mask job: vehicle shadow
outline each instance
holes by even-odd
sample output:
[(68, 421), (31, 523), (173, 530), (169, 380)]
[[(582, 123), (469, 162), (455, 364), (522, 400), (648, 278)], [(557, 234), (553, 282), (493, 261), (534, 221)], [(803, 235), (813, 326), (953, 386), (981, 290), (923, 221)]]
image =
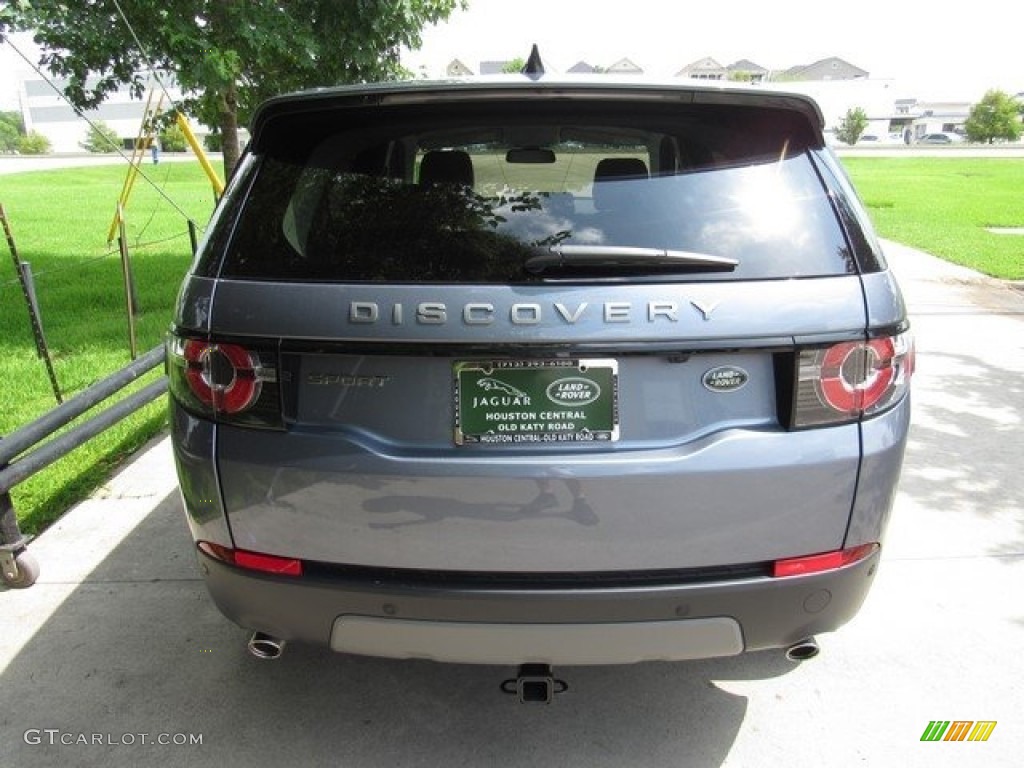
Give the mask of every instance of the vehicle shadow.
[[(953, 317), (939, 318), (932, 316), (918, 322), (918, 366), (913, 385), (913, 417), (900, 489), (929, 520), (918, 520), (914, 547), (933, 556), (1024, 555), (1024, 517), (1018, 501), (1024, 497), (1024, 480), (1019, 459), (1024, 453), (1024, 358), (1015, 360), (981, 348), (973, 353), (941, 342), (944, 326), (955, 321)], [(985, 323), (992, 317), (971, 317), (972, 326), (976, 325), (979, 344), (1002, 337), (986, 334)], [(899, 517), (910, 510), (900, 509), (893, 523), (900, 526)], [(930, 532), (944, 532), (941, 540)]]
[[(0, 674), (0, 687), (9, 705), (0, 710), (0, 732), (5, 764), (98, 766), (161, 765), (345, 765), (376, 766), (535, 765), (628, 766), (685, 764), (711, 766), (723, 763), (745, 720), (748, 699), (725, 690), (718, 682), (769, 679), (796, 668), (777, 652), (702, 662), (555, 669), (571, 686), (550, 705), (524, 705), (499, 691), (500, 682), (514, 674), (512, 668), (454, 665), (345, 656), (312, 646), (291, 645), (278, 661), (260, 661), (245, 653), (246, 632), (223, 619), (210, 600), (198, 573), (177, 493), (166, 497), (58, 607)], [(176, 742), (200, 737), (202, 744), (156, 744), (159, 739)], [(32, 590), (47, 590), (45, 562), (43, 578)]]

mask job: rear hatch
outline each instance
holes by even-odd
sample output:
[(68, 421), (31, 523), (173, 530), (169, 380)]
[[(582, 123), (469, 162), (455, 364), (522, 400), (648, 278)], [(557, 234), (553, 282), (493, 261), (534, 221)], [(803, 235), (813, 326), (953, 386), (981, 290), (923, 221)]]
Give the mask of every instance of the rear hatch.
[(817, 114), (805, 103), (752, 95), (644, 94), (551, 91), (538, 87), (532, 92), (469, 90), (450, 100), (396, 95), (273, 103), (256, 121), (252, 149), (244, 167), (232, 234), (202, 256), (193, 282), (213, 286), (208, 326), (178, 330), (215, 350), (224, 386), (253, 381), (232, 403), (238, 413), (218, 413), (217, 456), (224, 501), (236, 547), (340, 565), (504, 573), (633, 572), (755, 565), (783, 557), (837, 549), (842, 545), (856, 488), (862, 403), (828, 395), (830, 376), (840, 394), (868, 378), (873, 359), (861, 350), (868, 331), (857, 256), (824, 178)]

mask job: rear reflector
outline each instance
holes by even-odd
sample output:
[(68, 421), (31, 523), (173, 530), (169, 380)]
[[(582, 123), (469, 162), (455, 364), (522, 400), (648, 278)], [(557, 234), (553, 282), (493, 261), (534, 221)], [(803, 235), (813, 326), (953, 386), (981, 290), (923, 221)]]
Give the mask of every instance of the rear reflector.
[(880, 546), (876, 543), (870, 543), (848, 549), (816, 554), (808, 556), (778, 560), (773, 563), (773, 577), (784, 577), (813, 574), (837, 569), (862, 560), (874, 553)]
[(209, 556), (221, 561), (244, 569), (279, 575), (296, 576), (301, 576), (303, 572), (302, 560), (292, 558), (285, 558), (267, 554), (235, 549), (205, 541), (200, 541), (197, 545), (199, 549)]

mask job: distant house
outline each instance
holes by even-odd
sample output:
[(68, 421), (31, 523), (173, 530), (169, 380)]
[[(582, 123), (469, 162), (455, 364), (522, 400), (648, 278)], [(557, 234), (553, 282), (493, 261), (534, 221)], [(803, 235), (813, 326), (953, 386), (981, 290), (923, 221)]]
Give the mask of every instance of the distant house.
[(479, 67), (479, 71), (481, 75), (489, 75), (502, 74), (507, 66), (513, 61), (511, 60), (493, 60), (489, 61), (481, 61)]
[(727, 79), (755, 83), (759, 83), (767, 80), (770, 74), (769, 70), (747, 59), (742, 59), (727, 66), (728, 75)]
[(815, 62), (811, 64), (795, 66), (776, 74), (772, 79), (783, 81), (825, 81), (865, 79), (869, 76), (868, 72), (853, 65), (838, 57), (830, 57)]
[(446, 68), (446, 74), (449, 76), (456, 77), (469, 76), (474, 74), (473, 71), (458, 59), (456, 58), (449, 63)]
[(965, 102), (931, 102), (917, 101), (910, 112), (914, 115), (913, 127), (915, 139), (930, 133), (963, 133), (965, 123), (970, 113), (972, 104)]
[(687, 77), (692, 79), (722, 81), (731, 80), (750, 82), (761, 82), (768, 78), (770, 71), (747, 59), (743, 59), (724, 67), (712, 57), (705, 57), (687, 65), (676, 73), (676, 77)]
[(728, 69), (724, 67), (714, 59), (709, 57), (705, 57), (696, 61), (692, 62), (684, 67), (676, 73), (676, 77), (686, 77), (694, 79), (707, 80), (725, 80), (728, 76)]
[(567, 73), (572, 74), (591, 74), (598, 73), (600, 70), (596, 67), (586, 62), (581, 60), (567, 70)]
[(643, 70), (628, 58), (622, 58), (605, 69), (606, 74), (621, 75), (639, 75), (643, 74)]

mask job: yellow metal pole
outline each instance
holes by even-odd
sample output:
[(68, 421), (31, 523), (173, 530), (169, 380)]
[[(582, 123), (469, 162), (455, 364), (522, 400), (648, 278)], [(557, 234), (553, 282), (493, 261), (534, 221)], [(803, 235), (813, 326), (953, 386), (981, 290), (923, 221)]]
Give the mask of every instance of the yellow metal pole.
[[(161, 110), (164, 94), (160, 93), (156, 106), (152, 106), (154, 91), (150, 90), (148, 96), (143, 119), (133, 146), (133, 151), (129, 170), (125, 178), (118, 204), (122, 208), (126, 206), (129, 198), (142, 161), (145, 155), (146, 139), (152, 136), (155, 121)], [(117, 231), (120, 215), (116, 213), (108, 231), (107, 241), (108, 245), (112, 242)]]
[(187, 121), (182, 113), (178, 112), (176, 116), (176, 122), (199, 161), (204, 171), (208, 177), (214, 189), (215, 194), (219, 197), (224, 193), (224, 184), (211, 165), (202, 147), (189, 126)]
[(123, 209), (119, 204), (117, 213), (118, 217), (119, 239), (119, 250), (121, 258), (125, 291), (128, 326), (130, 355), (132, 360), (137, 359), (137, 341), (135, 315), (138, 307), (135, 292), (134, 280), (128, 250)]

